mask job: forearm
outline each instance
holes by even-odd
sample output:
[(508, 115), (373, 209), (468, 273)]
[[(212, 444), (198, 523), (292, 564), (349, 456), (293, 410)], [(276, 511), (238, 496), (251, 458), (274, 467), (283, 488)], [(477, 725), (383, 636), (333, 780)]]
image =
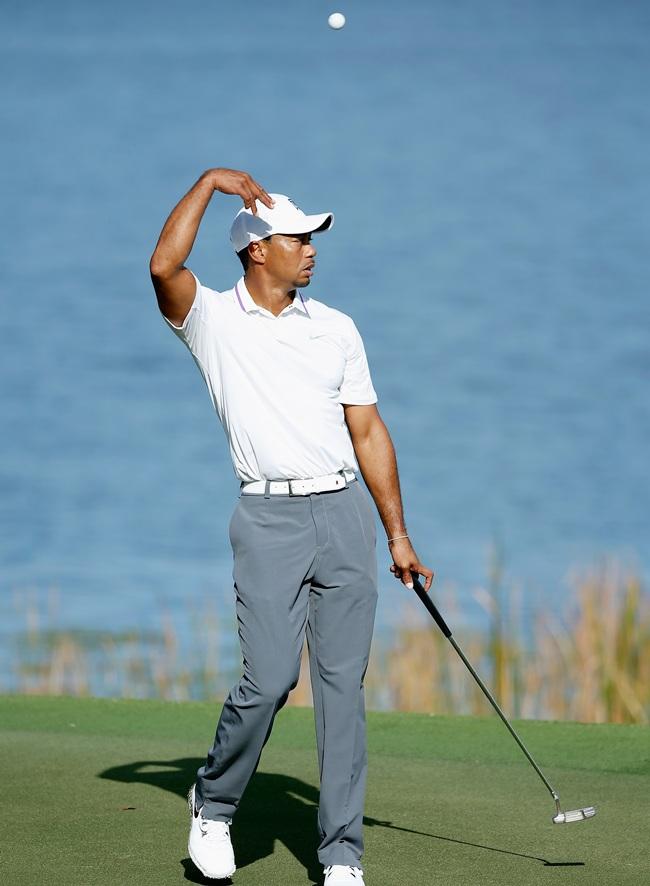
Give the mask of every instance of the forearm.
[(191, 251), (203, 216), (214, 192), (211, 170), (203, 173), (191, 189), (174, 208), (165, 223), (150, 262), (151, 273), (158, 276), (175, 273), (183, 266)]
[(406, 534), (395, 450), (387, 428), (382, 422), (377, 422), (366, 437), (352, 441), (363, 478), (373, 498), (388, 538)]

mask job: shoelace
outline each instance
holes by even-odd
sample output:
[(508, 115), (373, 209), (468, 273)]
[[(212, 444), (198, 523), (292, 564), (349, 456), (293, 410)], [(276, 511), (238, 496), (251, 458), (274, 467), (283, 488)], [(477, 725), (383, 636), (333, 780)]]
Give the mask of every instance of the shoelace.
[(229, 825), (225, 822), (206, 819), (201, 816), (199, 823), (202, 837), (206, 837), (209, 842), (224, 842), (229, 840)]

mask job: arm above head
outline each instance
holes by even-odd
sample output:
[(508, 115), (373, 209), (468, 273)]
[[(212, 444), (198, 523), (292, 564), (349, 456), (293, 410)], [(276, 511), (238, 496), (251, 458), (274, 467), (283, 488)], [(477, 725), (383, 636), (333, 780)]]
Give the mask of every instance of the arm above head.
[(196, 292), (196, 284), (192, 273), (184, 266), (191, 251), (204, 213), (215, 191), (240, 196), (247, 208), (256, 213), (256, 199), (272, 208), (273, 202), (266, 191), (245, 172), (221, 168), (214, 168), (204, 172), (190, 190), (174, 208), (165, 223), (149, 264), (152, 281), (161, 312), (175, 325), (182, 325), (192, 305)]

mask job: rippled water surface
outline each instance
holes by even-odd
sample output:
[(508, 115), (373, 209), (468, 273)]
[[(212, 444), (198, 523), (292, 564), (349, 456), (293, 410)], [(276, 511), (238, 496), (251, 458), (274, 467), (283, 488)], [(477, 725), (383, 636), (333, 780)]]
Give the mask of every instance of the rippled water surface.
[[(649, 166), (650, 6), (631, 2), (411, 2), (398, 8), (384, 1), (349, 4), (347, 28), (336, 33), (325, 27), (329, 7), (309, 3), (84, 3), (73, 0), (56, 4), (5, 2), (0, 14), (2, 235), (0, 245), (3, 316), (0, 463), (0, 631), (11, 634), (24, 625), (21, 590), (58, 589), (57, 625), (147, 628), (165, 605), (180, 618), (198, 601), (213, 596), (230, 618), (231, 556), (226, 529), (238, 492), (224, 437), (192, 360), (158, 316), (147, 263), (167, 213), (205, 168), (222, 165), (250, 170), (269, 190), (290, 193), (306, 210), (334, 210), (337, 226), (318, 241), (319, 265), (309, 293), (353, 316), (363, 336), (382, 414), (396, 445), (408, 528), (422, 560), (436, 570), (439, 586), (454, 584), (471, 618), (472, 590), (487, 581), (491, 545), (502, 547), (507, 580), (523, 585), (526, 607), (564, 604), (571, 570), (615, 553), (648, 576), (650, 528), (648, 450), (650, 433)], [(226, 237), (238, 201), (218, 195), (208, 209), (189, 264), (209, 287), (228, 289), (240, 273)], [(380, 527), (381, 627), (396, 619), (397, 588)]]

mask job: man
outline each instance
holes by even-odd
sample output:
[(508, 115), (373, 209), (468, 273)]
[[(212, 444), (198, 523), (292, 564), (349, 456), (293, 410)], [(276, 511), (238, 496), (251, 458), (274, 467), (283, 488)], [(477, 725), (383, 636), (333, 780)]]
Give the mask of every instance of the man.
[[(351, 317), (299, 292), (311, 283), (316, 255), (311, 236), (332, 227), (333, 214), (305, 215), (287, 196), (269, 194), (246, 173), (217, 167), (205, 172), (167, 218), (149, 266), (162, 317), (190, 351), (204, 379), (227, 438), (241, 492), (228, 529), (234, 557), (233, 573), (244, 674), (224, 703), (212, 747), (187, 797), (192, 815), (188, 849), (194, 863), (207, 878), (227, 878), (236, 870), (229, 827), (279, 711), (297, 680), (305, 633), (308, 642), (321, 788), (318, 813), (319, 859), (324, 866), (325, 886), (364, 885), (360, 861), (363, 850), (362, 824), (367, 764), (363, 681), (367, 667), (377, 596), (376, 531), (373, 510), (354, 472), (360, 470), (376, 505), (387, 534), (394, 576), (412, 588), (411, 571), (424, 576), (427, 591), (434, 573), (419, 562), (404, 524), (395, 452), (379, 412), (361, 337)], [(185, 265), (204, 213), (215, 191), (240, 196), (244, 202), (231, 227), (231, 242), (245, 269), (234, 289), (219, 292), (206, 288)]]

